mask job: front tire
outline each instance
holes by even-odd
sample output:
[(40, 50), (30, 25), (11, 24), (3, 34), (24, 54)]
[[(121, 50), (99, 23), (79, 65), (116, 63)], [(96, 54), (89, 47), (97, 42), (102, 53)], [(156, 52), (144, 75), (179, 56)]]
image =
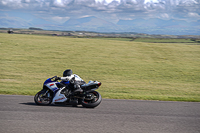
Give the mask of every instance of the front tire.
[(34, 98), (35, 103), (38, 105), (47, 105), (51, 104), (53, 97), (52, 96), (52, 92), (51, 94), (50, 90), (42, 90), (36, 94)]
[(88, 94), (92, 96), (92, 99), (83, 99), (81, 104), (82, 104), (83, 107), (90, 108), (95, 108), (96, 107), (101, 103), (102, 99), (102, 98), (99, 92), (95, 91), (91, 92)]

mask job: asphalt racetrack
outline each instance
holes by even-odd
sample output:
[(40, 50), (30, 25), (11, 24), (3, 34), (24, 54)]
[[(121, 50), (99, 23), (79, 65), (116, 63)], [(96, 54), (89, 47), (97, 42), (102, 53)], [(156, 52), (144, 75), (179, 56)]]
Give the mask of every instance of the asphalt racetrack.
[(68, 105), (62, 105), (40, 106), (34, 104), (33, 96), (4, 95), (0, 95), (0, 133), (200, 133), (200, 103), (184, 102), (174, 102), (152, 101), (123, 100), (103, 99), (101, 104), (97, 107), (93, 109), (82, 108), (81, 106), (76, 107), (72, 107)]

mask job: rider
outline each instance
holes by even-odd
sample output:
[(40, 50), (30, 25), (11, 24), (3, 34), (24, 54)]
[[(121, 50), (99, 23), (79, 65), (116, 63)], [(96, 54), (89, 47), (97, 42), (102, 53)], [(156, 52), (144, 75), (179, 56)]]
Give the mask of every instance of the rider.
[[(83, 92), (83, 91), (80, 86), (80, 85), (85, 84), (87, 83), (81, 79), (78, 75), (72, 73), (74, 72), (70, 69), (68, 69), (63, 72), (63, 77), (59, 77), (57, 78), (63, 81), (70, 81), (70, 79), (73, 83), (74, 85), (74, 90), (75, 88), (74, 92)], [(72, 80), (73, 80), (75, 81), (73, 82)]]

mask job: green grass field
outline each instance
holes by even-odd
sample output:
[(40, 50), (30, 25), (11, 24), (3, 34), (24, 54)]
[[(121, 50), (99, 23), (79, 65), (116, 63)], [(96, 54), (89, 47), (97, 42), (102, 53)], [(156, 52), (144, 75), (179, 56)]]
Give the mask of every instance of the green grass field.
[(56, 75), (61, 77), (64, 70), (70, 68), (87, 82), (90, 80), (97, 80), (102, 82), (102, 86), (97, 90), (102, 94), (102, 98), (123, 99), (161, 100), (168, 101), (191, 101), (200, 102), (200, 45), (191, 42), (179, 43), (154, 43), (124, 40), (93, 39), (83, 38), (74, 38), (32, 35), (12, 34), (8, 34), (0, 33), (0, 87), (0, 94), (10, 94), (35, 95), (42, 87), (44, 81), (48, 78)]

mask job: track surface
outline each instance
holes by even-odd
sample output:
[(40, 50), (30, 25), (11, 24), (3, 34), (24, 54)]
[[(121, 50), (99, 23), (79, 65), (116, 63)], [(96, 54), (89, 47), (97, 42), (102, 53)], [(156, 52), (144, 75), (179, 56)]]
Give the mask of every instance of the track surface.
[(200, 133), (200, 103), (178, 102), (145, 101), (127, 100), (119, 100), (103, 99), (101, 104), (97, 108), (93, 109), (82, 108), (81, 106), (77, 107), (66, 106), (62, 105), (40, 106), (35, 105), (33, 100), (33, 96), (24, 96), (0, 95), (0, 133), (76, 133), (121, 133)]

